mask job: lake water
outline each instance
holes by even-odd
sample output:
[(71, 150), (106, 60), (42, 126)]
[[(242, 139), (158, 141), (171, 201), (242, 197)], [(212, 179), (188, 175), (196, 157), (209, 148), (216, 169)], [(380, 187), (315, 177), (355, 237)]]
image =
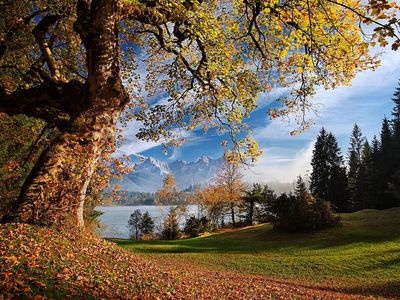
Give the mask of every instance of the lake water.
[[(128, 226), (128, 221), (132, 212), (138, 209), (143, 213), (147, 210), (155, 220), (156, 229), (161, 227), (162, 221), (167, 214), (171, 206), (100, 206), (95, 209), (104, 213), (98, 218), (101, 224), (103, 225), (98, 231), (103, 238), (129, 238), (130, 234)], [(197, 205), (190, 205), (187, 207), (187, 211), (186, 215), (190, 215), (193, 214), (197, 215), (198, 209)], [(180, 221), (182, 224), (184, 221), (184, 217)]]

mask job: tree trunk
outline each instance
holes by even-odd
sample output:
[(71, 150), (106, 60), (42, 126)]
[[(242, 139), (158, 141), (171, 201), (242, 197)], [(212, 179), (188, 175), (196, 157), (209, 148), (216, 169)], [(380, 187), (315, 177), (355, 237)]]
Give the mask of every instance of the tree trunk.
[(249, 225), (253, 225), (253, 221), (254, 207), (254, 202), (252, 201), (250, 202), (249, 217)]
[(78, 18), (74, 28), (80, 35), (86, 50), (88, 77), (84, 87), (82, 104), (71, 103), (79, 112), (69, 125), (41, 156), (24, 184), (19, 197), (14, 206), (13, 211), (5, 220), (51, 225), (63, 225), (71, 222), (81, 227), (83, 226), (83, 211), (85, 195), (98, 161), (102, 154), (114, 141), (116, 122), (129, 100), (120, 78), (118, 47), (118, 12), (116, 0), (80, 0), (78, 4)]
[(235, 216), (234, 203), (231, 203), (231, 213), (232, 225), (234, 226), (236, 225), (235, 220)]
[[(15, 203), (12, 215), (10, 219), (15, 221), (33, 223), (62, 225), (71, 222), (83, 228), (83, 208), (87, 189), (101, 154), (112, 141), (115, 131), (116, 116), (112, 117), (104, 113), (94, 115), (91, 119), (110, 120), (106, 123), (97, 124), (83, 132), (65, 133), (59, 136), (49, 148), (42, 155), (23, 185), (18, 201)], [(79, 119), (87, 121), (90, 117), (84, 114)], [(97, 126), (100, 130), (94, 130)]]

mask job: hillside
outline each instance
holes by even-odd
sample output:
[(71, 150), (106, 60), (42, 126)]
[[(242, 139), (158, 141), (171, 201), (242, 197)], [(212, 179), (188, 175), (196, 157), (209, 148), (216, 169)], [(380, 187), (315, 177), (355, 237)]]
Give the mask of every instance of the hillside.
[(91, 235), (72, 231), (62, 232), (50, 228), (17, 224), (0, 224), (0, 294), (5, 298), (15, 298), (41, 296), (47, 298), (126, 299), (359, 299), (370, 296), (399, 298), (400, 283), (400, 229), (399, 208), (383, 211), (364, 211), (344, 216), (343, 227), (315, 234), (288, 235), (271, 231), (270, 225), (262, 225), (214, 234), (199, 238), (169, 242), (164, 241), (138, 242), (127, 240), (116, 240), (120, 245), (135, 253), (131, 253), (109, 241), (104, 241)]
[(400, 207), (382, 211), (366, 210), (351, 214), (342, 214), (344, 226), (316, 233), (300, 234), (287, 234), (273, 231), (270, 224), (266, 224), (192, 239), (173, 241), (135, 241), (117, 240), (118, 243), (127, 249), (175, 269), (193, 270), (194, 266), (201, 269), (260, 275), (270, 279), (299, 284), (310, 288), (314, 287), (351, 294), (387, 297), (400, 297)]
[(349, 299), (349, 295), (270, 280), (266, 281), (264, 277), (243, 275), (226, 272), (218, 272), (206, 269), (183, 273), (164, 265), (157, 266), (158, 262), (152, 262), (145, 258), (133, 254), (111, 243), (86, 234), (61, 232), (48, 228), (18, 224), (0, 224), (0, 299), (149, 299), (288, 299), (292, 297), (306, 299)]

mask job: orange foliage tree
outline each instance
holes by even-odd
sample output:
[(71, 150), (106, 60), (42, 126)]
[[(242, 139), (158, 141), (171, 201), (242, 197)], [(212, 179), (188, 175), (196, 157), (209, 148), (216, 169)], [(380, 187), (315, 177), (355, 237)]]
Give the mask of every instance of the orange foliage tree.
[(235, 213), (238, 205), (241, 203), (243, 194), (245, 189), (245, 184), (243, 181), (243, 176), (240, 169), (240, 165), (236, 163), (232, 163), (226, 160), (221, 169), (218, 173), (213, 183), (218, 190), (222, 192), (221, 198), (223, 196), (230, 210), (232, 226), (236, 225)]
[(210, 221), (210, 226), (217, 228), (224, 222), (224, 217), (226, 210), (227, 204), (225, 192), (221, 187), (209, 186), (210, 187), (200, 188), (196, 189), (195, 194), (190, 197), (191, 202), (197, 203), (199, 205), (199, 209), (200, 213), (205, 215)]

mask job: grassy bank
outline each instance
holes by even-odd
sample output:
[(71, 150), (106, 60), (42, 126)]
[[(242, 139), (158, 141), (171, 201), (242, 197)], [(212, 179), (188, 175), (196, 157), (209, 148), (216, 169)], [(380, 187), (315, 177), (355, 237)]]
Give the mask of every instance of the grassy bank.
[(341, 227), (327, 230), (316, 233), (298, 234), (288, 234), (274, 231), (269, 224), (260, 225), (244, 229), (224, 232), (192, 239), (172, 241), (144, 241), (114, 240), (120, 245), (133, 252), (163, 263), (183, 266), (188, 265), (214, 270), (232, 271), (243, 274), (257, 274), (281, 280), (287, 280), (308, 285), (315, 285), (351, 293), (361, 293), (367, 295), (400, 297), (400, 207), (383, 211), (368, 210), (342, 215), (343, 222)]

